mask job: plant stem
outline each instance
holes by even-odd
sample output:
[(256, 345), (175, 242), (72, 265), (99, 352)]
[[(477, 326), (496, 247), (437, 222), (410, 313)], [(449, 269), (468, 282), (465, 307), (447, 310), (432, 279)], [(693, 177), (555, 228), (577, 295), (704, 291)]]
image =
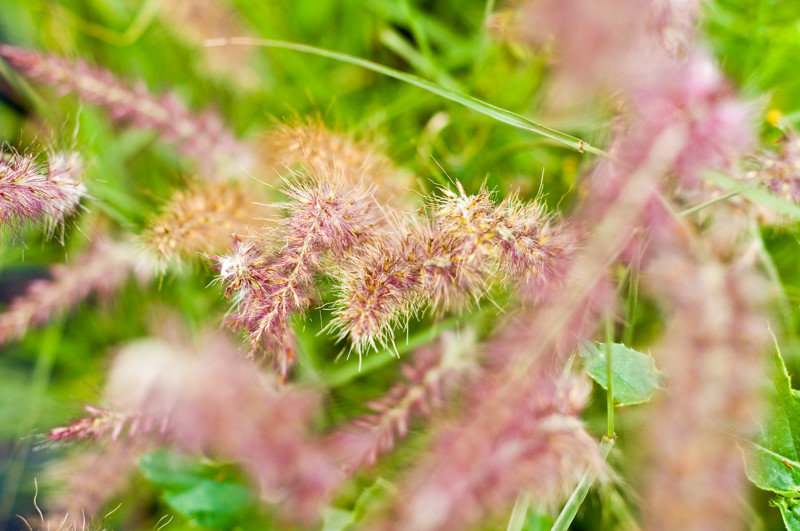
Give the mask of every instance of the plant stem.
[(627, 325), (624, 330), (623, 334), (622, 343), (630, 347), (633, 340), (635, 322), (637, 313), (638, 302), (639, 269), (641, 264), (637, 261), (630, 265), (630, 269), (628, 277), (628, 298), (626, 312), (626, 317)]
[(605, 331), (606, 337), (605, 348), (606, 352), (607, 384), (607, 432), (606, 437), (611, 440), (615, 440), (614, 425), (614, 406), (612, 368), (612, 344), (614, 338), (612, 316), (608, 314), (605, 320)]
[(513, 508), (506, 531), (522, 531), (531, 501), (530, 495), (527, 491), (523, 491), (518, 495)]
[(708, 207), (720, 202), (724, 201), (732, 197), (739, 195), (742, 192), (738, 190), (734, 190), (723, 195), (700, 204), (682, 211), (678, 214), (681, 216), (687, 216)]
[[(573, 492), (554, 523), (550, 531), (566, 531), (571, 523), (574, 519), (588, 492), (596, 478), (596, 473), (591, 470), (585, 473), (578, 485)], [(600, 452), (603, 458), (606, 459), (615, 443), (613, 438), (604, 437), (600, 444)]]

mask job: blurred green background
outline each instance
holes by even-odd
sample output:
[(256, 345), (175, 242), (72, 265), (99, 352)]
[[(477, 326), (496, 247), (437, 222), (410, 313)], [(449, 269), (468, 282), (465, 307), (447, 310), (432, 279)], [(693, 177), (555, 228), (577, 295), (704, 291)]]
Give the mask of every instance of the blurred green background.
[[(493, 38), (487, 30), (487, 17), (507, 6), (473, 0), (62, 0), (0, 0), (0, 41), (101, 65), (127, 81), (143, 80), (154, 93), (173, 91), (193, 109), (216, 108), (236, 134), (250, 139), (281, 121), (315, 116), (331, 128), (375, 141), (396, 163), (417, 175), (417, 191), (425, 195), (452, 178), (474, 193), (484, 183), (502, 195), (517, 188), (526, 199), (541, 195), (550, 208), (565, 211), (580, 193), (577, 178), (594, 160), (543, 138), (513, 128), (407, 84), (334, 60), (277, 49), (238, 47), (211, 50), (201, 46), (204, 38), (245, 35), (298, 42), (359, 56), (437, 82), (602, 146), (609, 132), (610, 111), (601, 101), (558, 110), (548, 105), (549, 54), (530, 49), (506, 35)], [(171, 272), (144, 290), (131, 281), (112, 301), (90, 301), (19, 340), (0, 347), (0, 528), (24, 529), (16, 514), (31, 514), (35, 478), (64, 449), (43, 443), (47, 430), (81, 414), (81, 405), (97, 401), (114, 346), (153, 332), (152, 322), (164, 314), (175, 315), (191, 330), (219, 326), (227, 307), (206, 263), (199, 262)], [(194, 169), (152, 133), (113, 125), (103, 111), (46, 87), (30, 85), (4, 67), (0, 72), (0, 139), (18, 150), (75, 149), (87, 160), (85, 211), (67, 223), (62, 236), (48, 237), (35, 227), (3, 231), (0, 241), (0, 303), (6, 304), (32, 279), (46, 274), (49, 265), (74, 259), (100, 230), (121, 236), (139, 234), (173, 192), (192, 180)], [(800, 120), (800, 3), (793, 0), (715, 0), (706, 3), (701, 37), (746, 96), (756, 102), (759, 124), (767, 143), (781, 136), (768, 114), (795, 126)], [(389, 364), (332, 392), (331, 421), (363, 411), (362, 400), (380, 395), (397, 376), (397, 364)], [(799, 292), (797, 231), (790, 227), (764, 234), (795, 314)], [(575, 529), (612, 528), (627, 508), (618, 492), (592, 496), (580, 512)], [(341, 348), (317, 332), (323, 324), (315, 311), (300, 328), (307, 363), (325, 372), (340, 368), (331, 362)], [(149, 529), (165, 510), (152, 486), (143, 484), (137, 516), (124, 506), (116, 517), (119, 526), (138, 524)], [(634, 344), (646, 342), (657, 330), (654, 311), (644, 300), (627, 332)], [(765, 502), (753, 510), (753, 521), (771, 529), (780, 522)], [(490, 331), (494, 318), (482, 313), (468, 319), (484, 332)], [(589, 413), (588, 424), (604, 422), (601, 399)], [(249, 515), (251, 525), (263, 529), (269, 517)], [(412, 325), (412, 332), (426, 331), (426, 319)], [(191, 525), (178, 517), (167, 529)]]

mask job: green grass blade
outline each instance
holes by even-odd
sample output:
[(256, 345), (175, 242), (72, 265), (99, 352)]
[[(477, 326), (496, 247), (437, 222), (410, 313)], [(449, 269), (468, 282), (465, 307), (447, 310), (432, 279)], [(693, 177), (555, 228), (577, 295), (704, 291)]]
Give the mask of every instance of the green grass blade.
[[(588, 492), (596, 478), (596, 474), (592, 471), (587, 471), (576, 488), (571, 495), (552, 527), (550, 531), (566, 531), (574, 519)], [(615, 440), (604, 437), (600, 445), (600, 453), (605, 460), (615, 444)]]
[(239, 37), (231, 38), (210, 39), (205, 42), (206, 46), (225, 46), (229, 45), (258, 46), (286, 49), (315, 55), (362, 67), (380, 74), (402, 81), (464, 106), (470, 109), (508, 125), (539, 134), (581, 152), (586, 152), (609, 158), (607, 153), (590, 145), (583, 140), (532, 121), (520, 115), (493, 105), (458, 91), (450, 89), (426, 80), (359, 57), (302, 44), (276, 40)]
[(751, 184), (730, 177), (724, 174), (714, 171), (709, 171), (705, 173), (705, 178), (714, 184), (726, 190), (736, 193), (753, 201), (763, 205), (778, 213), (786, 215), (797, 221), (800, 220), (800, 207), (790, 202), (777, 197), (765, 188), (752, 186)]

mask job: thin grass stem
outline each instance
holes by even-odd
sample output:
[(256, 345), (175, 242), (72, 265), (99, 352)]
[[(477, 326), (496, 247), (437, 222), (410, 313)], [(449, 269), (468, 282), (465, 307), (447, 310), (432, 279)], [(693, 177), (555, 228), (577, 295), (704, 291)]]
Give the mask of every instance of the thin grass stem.
[(614, 337), (613, 328), (613, 322), (610, 314), (606, 316), (605, 323), (606, 344), (605, 345), (606, 354), (607, 400), (607, 432), (606, 437), (613, 440), (615, 437), (614, 401), (613, 390), (612, 346)]
[[(566, 503), (553, 525), (550, 531), (566, 531), (574, 519), (588, 492), (592, 486), (597, 476), (596, 472), (592, 470), (586, 472)], [(600, 453), (603, 459), (606, 459), (615, 443), (614, 439), (604, 437), (600, 444)]]
[(342, 53), (298, 43), (276, 40), (245, 37), (209, 39), (205, 41), (205, 45), (210, 47), (236, 45), (245, 46), (259, 46), (286, 49), (315, 55), (362, 67), (412, 85), (464, 106), (503, 123), (542, 135), (581, 152), (591, 153), (609, 159), (614, 159), (611, 155), (581, 139), (535, 122), (515, 113), (488, 103), (466, 94), (368, 60)]

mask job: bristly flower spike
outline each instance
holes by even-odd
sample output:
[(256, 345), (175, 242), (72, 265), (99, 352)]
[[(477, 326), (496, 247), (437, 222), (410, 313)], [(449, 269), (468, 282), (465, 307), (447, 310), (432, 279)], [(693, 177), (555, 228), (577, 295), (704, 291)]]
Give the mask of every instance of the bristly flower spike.
[(164, 209), (161, 215), (151, 223), (147, 241), (166, 262), (178, 258), (187, 259), (198, 256), (202, 253), (208, 254), (230, 250), (232, 234), (246, 234), (253, 228), (264, 224), (263, 217), (270, 209), (263, 205), (255, 203), (249, 189), (238, 181), (220, 181), (209, 183), (197, 183), (188, 190), (176, 192)]
[(64, 427), (55, 428), (50, 431), (48, 438), (52, 441), (71, 441), (89, 439), (96, 440), (106, 436), (115, 441), (119, 438), (126, 426), (130, 426), (129, 431), (134, 432), (138, 423), (138, 416), (87, 405), (83, 408), (88, 412), (90, 416), (79, 419)]
[(363, 466), (374, 465), (381, 454), (391, 451), (397, 438), (403, 438), (407, 435), (410, 421), (416, 417), (430, 416), (434, 411), (443, 407), (459, 385), (469, 379), (478, 371), (477, 361), (479, 350), (473, 330), (467, 329), (463, 334), (447, 333), (435, 344), (416, 350), (412, 362), (404, 364), (401, 368), (405, 381), (398, 381), (386, 395), (367, 404), (372, 412), (354, 420), (351, 426), (333, 434), (332, 439), (351, 448), (347, 455), (346, 472), (351, 473)]
[(4, 313), (0, 314), (0, 344), (24, 336), (31, 327), (43, 324), (55, 315), (66, 310), (79, 303), (93, 293), (108, 297), (131, 273), (135, 273), (141, 283), (148, 281), (155, 271), (154, 265), (133, 246), (98, 240), (74, 263), (67, 265), (58, 265), (51, 270), (51, 279), (39, 279), (32, 282), (25, 293), (12, 301)]
[(350, 185), (338, 176), (324, 172), (304, 181), (290, 183), (285, 193), (292, 201), (280, 206), (288, 212), (277, 228), (275, 238), (283, 244), (271, 253), (268, 248), (276, 246), (268, 242), (256, 242), (246, 245), (240, 244), (231, 256), (218, 258), (221, 279), (226, 283), (226, 295), (236, 303), (227, 321), (235, 328), (245, 329), (248, 333), (253, 353), (262, 352), (274, 356), (281, 375), (285, 377), (294, 358), (293, 337), (290, 327), (290, 319), (293, 314), (304, 311), (315, 297), (314, 279), (326, 259), (331, 258), (338, 262), (344, 261), (350, 252), (373, 238), (384, 220), (367, 187)]
[(538, 300), (544, 285), (561, 280), (573, 253), (574, 237), (565, 227), (556, 223), (538, 203), (524, 204), (512, 196), (496, 205), (485, 188), (473, 195), (467, 195), (460, 183), (456, 183), (457, 191), (443, 190), (443, 196), (433, 205), (431, 223), (408, 223), (405, 228), (388, 233), (352, 258), (343, 269), (340, 298), (335, 305), (335, 316), (326, 329), (336, 332), (342, 338), (349, 335), (353, 349), (361, 355), (371, 348), (388, 347), (393, 341), (393, 327), (417, 311), (428, 306), (441, 310), (455, 307), (471, 299), (480, 299), (488, 285), (503, 275), (519, 285), (521, 298), (526, 302)]
[(73, 92), (86, 101), (106, 109), (112, 120), (129, 122), (134, 126), (153, 130), (175, 144), (182, 154), (195, 160), (199, 170), (213, 176), (221, 171), (234, 169), (249, 160), (249, 151), (228, 132), (217, 114), (209, 110), (197, 115), (191, 113), (181, 101), (171, 94), (153, 96), (142, 82), (131, 89), (109, 72), (81, 61), (73, 63), (60, 57), (6, 45), (0, 45), (0, 56), (24, 76), (36, 81), (54, 86), (62, 93)]
[(349, 336), (353, 350), (358, 354), (360, 365), (362, 355), (370, 349), (389, 348), (394, 343), (393, 327), (401, 322), (404, 317), (417, 311), (421, 305), (422, 276), (419, 247), (410, 235), (405, 237), (387, 235), (374, 243), (363, 248), (341, 271), (340, 295), (334, 306), (335, 317), (324, 330), (336, 332), (340, 340)]
[(53, 153), (46, 164), (39, 163), (33, 155), (5, 151), (0, 154), (0, 225), (16, 224), (28, 220), (43, 222), (51, 230), (77, 209), (80, 200), (86, 193), (86, 189), (82, 181), (83, 165), (79, 156), (75, 153)]

